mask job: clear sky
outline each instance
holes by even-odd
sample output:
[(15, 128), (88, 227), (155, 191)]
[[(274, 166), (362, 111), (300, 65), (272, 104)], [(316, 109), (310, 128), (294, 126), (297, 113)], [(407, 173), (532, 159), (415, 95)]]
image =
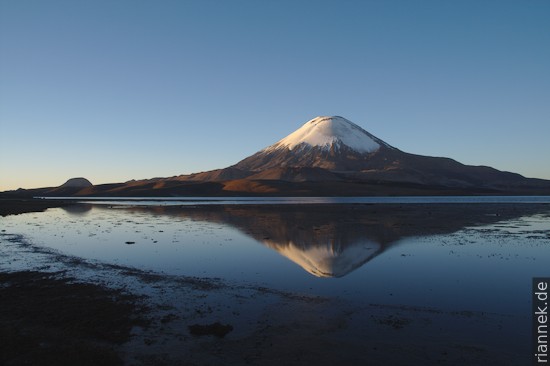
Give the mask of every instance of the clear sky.
[(227, 167), (284, 137), (317, 115), (342, 115), (400, 150), (425, 155), (450, 157), (467, 164), (488, 166), (550, 180), (550, 0), (473, 0), (332, 1), (204, 0), (191, 1), (99, 0), (0, 0), (0, 190), (62, 185), (70, 177), (85, 176), (95, 184), (183, 174)]

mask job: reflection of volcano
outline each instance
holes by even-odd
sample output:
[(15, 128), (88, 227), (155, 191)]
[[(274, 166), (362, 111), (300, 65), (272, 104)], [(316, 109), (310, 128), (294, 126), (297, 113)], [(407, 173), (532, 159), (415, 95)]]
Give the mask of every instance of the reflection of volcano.
[(266, 206), (260, 207), (234, 206), (215, 209), (201, 208), (193, 210), (192, 218), (229, 224), (296, 263), (309, 273), (319, 277), (341, 277), (353, 271), (384, 251), (400, 237), (395, 228), (387, 227), (388, 222), (373, 221), (371, 216), (351, 206), (324, 205), (320, 206)]
[(466, 227), (493, 223), (522, 216), (549, 211), (545, 205), (513, 204), (485, 204), (481, 205), (469, 204), (402, 204), (346, 205), (330, 204), (312, 205), (214, 205), (178, 207), (171, 206), (135, 207), (128, 209), (153, 211), (157, 214), (178, 216), (203, 221), (219, 223), (232, 226), (247, 235), (293, 261), (315, 276), (324, 277), (341, 277), (358, 268), (382, 253), (403, 237), (422, 236), (451, 233)]
[(276, 250), (281, 254), (294, 262), (310, 273), (318, 277), (341, 277), (360, 267), (380, 253), (383, 249), (381, 245), (375, 242), (366, 240), (364, 243), (346, 244), (342, 243), (336, 244), (330, 241), (326, 242), (313, 242), (306, 246), (298, 245), (292, 241), (285, 243), (275, 242), (271, 240), (263, 240), (262, 242), (269, 247)]
[(358, 268), (388, 248), (398, 237), (392, 231), (379, 222), (370, 224), (367, 217), (348, 207), (321, 206), (319, 207), (303, 207), (290, 209), (286, 207), (250, 211), (246, 208), (234, 208), (225, 211), (231, 214), (230, 223), (268, 247), (275, 250), (300, 266), (308, 272), (318, 277), (341, 277)]

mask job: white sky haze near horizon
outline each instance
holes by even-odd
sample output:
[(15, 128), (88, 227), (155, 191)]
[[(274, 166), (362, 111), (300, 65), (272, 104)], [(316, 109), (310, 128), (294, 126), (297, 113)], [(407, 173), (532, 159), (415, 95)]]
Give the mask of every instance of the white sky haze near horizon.
[(85, 177), (95, 184), (178, 175), (226, 167), (283, 138), (316, 116), (340, 115), (393, 146), (410, 153), (449, 157), (466, 164), (485, 165), (531, 177), (550, 178), (550, 1), (426, 1), (257, 1), (247, 0), (225, 1), (138, 1), (0, 0), (0, 190), (60, 185), (72, 177)]

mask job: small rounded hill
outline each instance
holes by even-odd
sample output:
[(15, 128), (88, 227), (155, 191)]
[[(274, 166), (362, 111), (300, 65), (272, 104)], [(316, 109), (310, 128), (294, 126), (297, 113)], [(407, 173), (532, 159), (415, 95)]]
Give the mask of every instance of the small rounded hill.
[(79, 177), (75, 178), (72, 178), (68, 180), (62, 185), (59, 187), (82, 187), (82, 188), (91, 186), (93, 185), (90, 181), (85, 178)]

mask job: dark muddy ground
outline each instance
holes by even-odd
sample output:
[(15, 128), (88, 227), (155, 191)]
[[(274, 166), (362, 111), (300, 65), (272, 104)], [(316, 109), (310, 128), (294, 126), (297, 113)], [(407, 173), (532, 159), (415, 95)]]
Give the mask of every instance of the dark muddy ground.
[(147, 320), (142, 317), (143, 309), (136, 305), (136, 297), (92, 284), (74, 282), (58, 273), (47, 273), (32, 271), (22, 271), (9, 273), (0, 273), (0, 359), (1, 365), (122, 365), (123, 363), (115, 348), (129, 340), (131, 330), (135, 325), (146, 326)]

